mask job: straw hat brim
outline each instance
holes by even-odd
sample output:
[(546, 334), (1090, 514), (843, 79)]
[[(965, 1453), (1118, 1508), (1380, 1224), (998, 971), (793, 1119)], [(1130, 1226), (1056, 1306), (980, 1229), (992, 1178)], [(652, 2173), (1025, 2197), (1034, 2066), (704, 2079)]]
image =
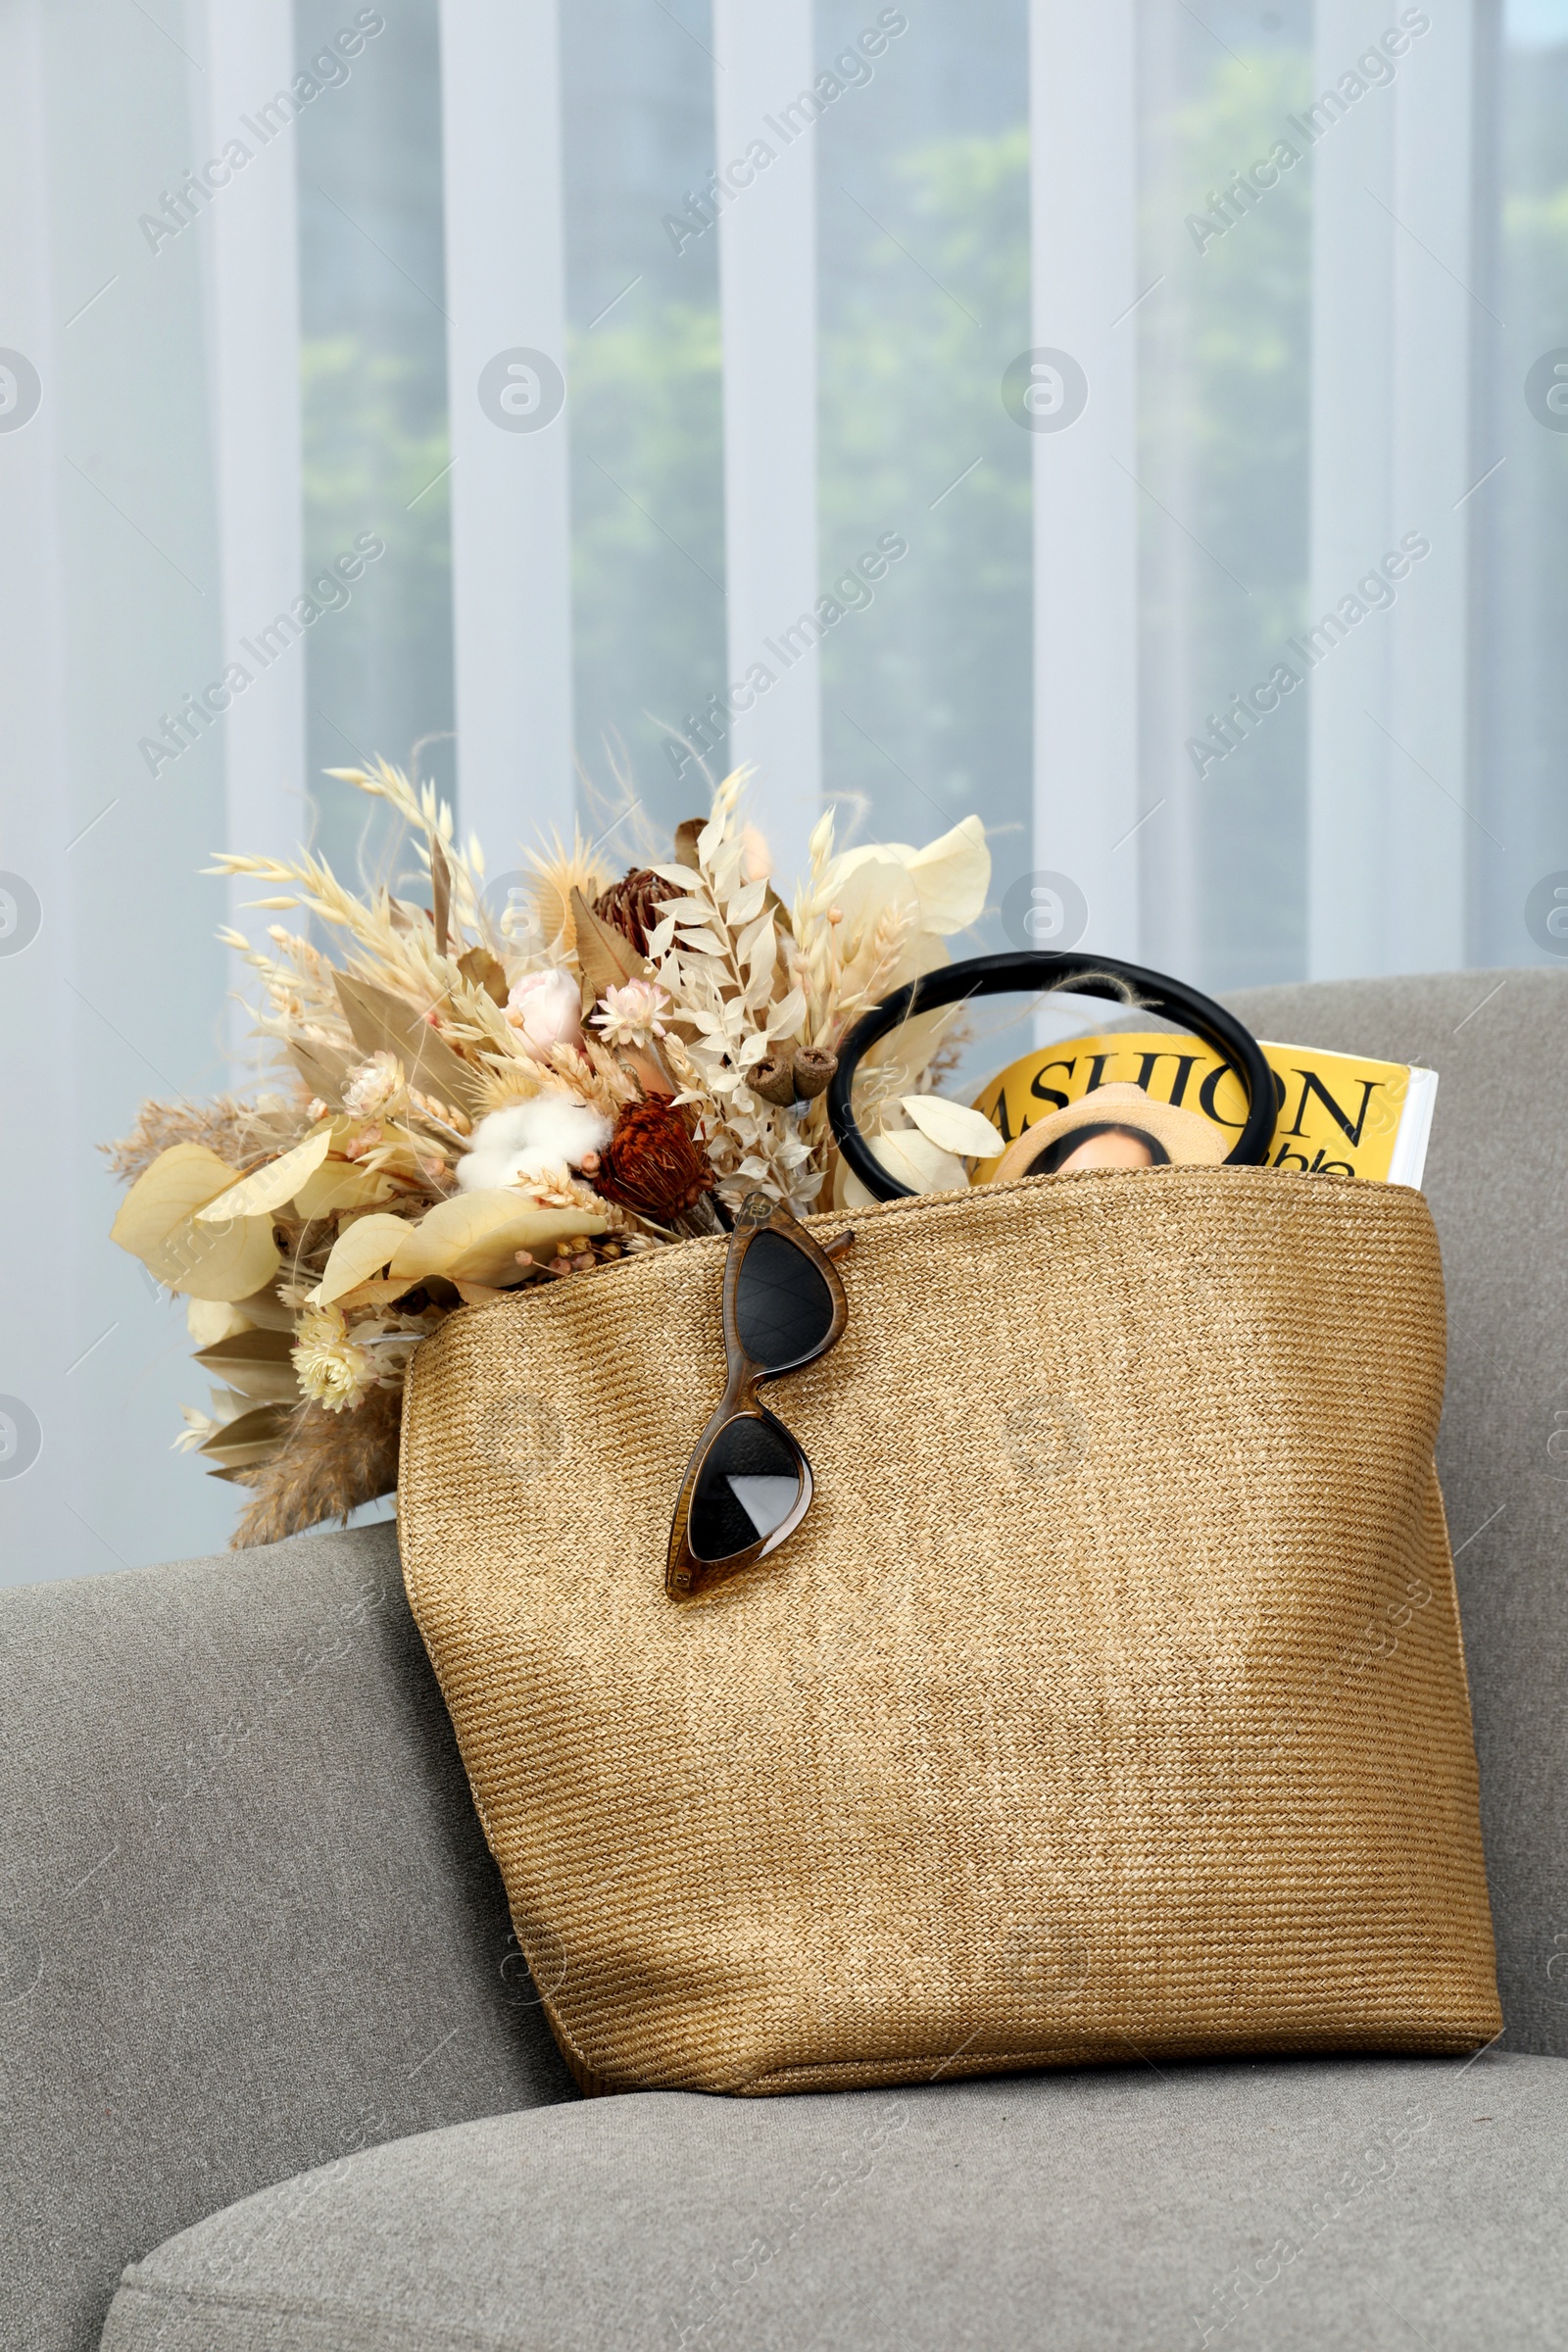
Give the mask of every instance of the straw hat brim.
[(1078, 1129), (1109, 1124), (1135, 1128), (1158, 1140), (1174, 1164), (1219, 1164), (1225, 1160), (1234, 1141), (1227, 1132), (1200, 1113), (1160, 1102), (1131, 1082), (1118, 1082), (1101, 1087), (1034, 1124), (1008, 1146), (995, 1171), (992, 1182), (1009, 1181), (1027, 1175), (1038, 1156), (1059, 1138)]

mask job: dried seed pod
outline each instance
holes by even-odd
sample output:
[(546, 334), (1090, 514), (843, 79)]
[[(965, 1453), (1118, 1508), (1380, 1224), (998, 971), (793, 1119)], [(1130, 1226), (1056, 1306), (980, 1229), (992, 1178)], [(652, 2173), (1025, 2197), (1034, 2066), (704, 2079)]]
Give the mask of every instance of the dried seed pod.
[(796, 1051), (793, 1061), (793, 1082), (797, 1095), (806, 1100), (811, 1100), (825, 1092), (836, 1072), (838, 1065), (836, 1055), (830, 1051), (802, 1048)]
[(752, 1066), (746, 1075), (750, 1089), (768, 1102), (781, 1106), (789, 1106), (796, 1098), (796, 1076), (787, 1055), (769, 1054)]

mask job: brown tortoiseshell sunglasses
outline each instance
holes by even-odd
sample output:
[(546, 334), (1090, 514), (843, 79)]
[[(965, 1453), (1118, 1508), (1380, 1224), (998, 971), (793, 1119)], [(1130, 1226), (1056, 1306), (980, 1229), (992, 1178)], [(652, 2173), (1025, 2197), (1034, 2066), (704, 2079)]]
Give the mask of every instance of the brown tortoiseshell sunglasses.
[(760, 1192), (743, 1202), (730, 1240), (724, 1275), (722, 1307), (728, 1377), (723, 1396), (690, 1456), (676, 1502), (668, 1549), (665, 1592), (675, 1600), (697, 1597), (774, 1552), (801, 1524), (812, 1498), (811, 1467), (798, 1440), (756, 1399), (759, 1386), (817, 1360), (836, 1344), (846, 1327), (849, 1303), (833, 1260), (853, 1244), (848, 1231), (821, 1248), (786, 1210)]

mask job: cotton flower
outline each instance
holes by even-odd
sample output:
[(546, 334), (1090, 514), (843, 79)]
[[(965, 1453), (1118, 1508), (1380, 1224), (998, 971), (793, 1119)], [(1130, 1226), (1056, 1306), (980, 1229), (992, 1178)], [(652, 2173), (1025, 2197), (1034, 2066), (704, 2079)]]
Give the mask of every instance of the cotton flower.
[(343, 1092), (343, 1108), (353, 1117), (368, 1121), (387, 1114), (397, 1102), (405, 1089), (405, 1072), (399, 1057), (388, 1050), (378, 1050), (356, 1070)]
[(605, 991), (602, 1010), (593, 1016), (593, 1025), (600, 1029), (607, 1044), (612, 1047), (644, 1048), (666, 1033), (660, 1017), (670, 1002), (664, 990), (650, 982), (638, 978)]
[(369, 1352), (350, 1338), (344, 1314), (334, 1305), (306, 1308), (299, 1321), (292, 1358), (302, 1394), (331, 1412), (356, 1408), (376, 1380), (375, 1364)]
[(549, 1092), (488, 1114), (475, 1127), (470, 1150), (457, 1165), (457, 1183), (461, 1191), (476, 1192), (549, 1182), (603, 1152), (612, 1133), (611, 1120), (593, 1106), (564, 1093)]
[(523, 975), (513, 985), (508, 998), (507, 1017), (521, 1033), (523, 1045), (530, 1054), (543, 1059), (558, 1043), (576, 1047), (582, 1040), (580, 987), (568, 971), (557, 969)]

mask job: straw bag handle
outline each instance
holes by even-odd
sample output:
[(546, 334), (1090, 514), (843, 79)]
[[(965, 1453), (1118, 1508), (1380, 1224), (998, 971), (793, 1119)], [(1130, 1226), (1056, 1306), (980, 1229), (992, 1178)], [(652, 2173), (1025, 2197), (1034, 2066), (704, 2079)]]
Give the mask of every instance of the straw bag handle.
[(1243, 1024), (1211, 999), (1167, 976), (1106, 957), (1061, 952), (1036, 951), (976, 956), (930, 972), (895, 993), (860, 1018), (838, 1049), (838, 1066), (827, 1096), (828, 1119), (847, 1164), (875, 1199), (888, 1201), (910, 1194), (873, 1155), (856, 1121), (851, 1096), (858, 1066), (867, 1051), (906, 1019), (969, 998), (1045, 989), (1104, 998), (1184, 1023), (1232, 1066), (1248, 1093), (1247, 1122), (1225, 1164), (1261, 1164), (1273, 1133), (1278, 1108), (1272, 1074), (1257, 1042)]

